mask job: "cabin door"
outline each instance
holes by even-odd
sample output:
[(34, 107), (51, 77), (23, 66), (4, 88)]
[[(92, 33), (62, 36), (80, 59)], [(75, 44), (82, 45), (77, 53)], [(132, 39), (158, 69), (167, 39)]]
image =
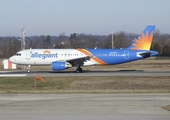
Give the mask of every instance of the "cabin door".
[(31, 56), (31, 51), (26, 51), (26, 60), (30, 60)]

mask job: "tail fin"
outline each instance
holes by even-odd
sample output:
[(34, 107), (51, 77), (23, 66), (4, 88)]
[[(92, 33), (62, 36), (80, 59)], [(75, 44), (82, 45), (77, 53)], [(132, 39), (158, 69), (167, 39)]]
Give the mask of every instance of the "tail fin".
[(155, 27), (156, 26), (148, 25), (144, 31), (139, 35), (141, 36), (138, 36), (138, 37), (131, 46), (126, 49), (137, 50), (150, 50), (151, 45), (153, 37), (153, 34)]

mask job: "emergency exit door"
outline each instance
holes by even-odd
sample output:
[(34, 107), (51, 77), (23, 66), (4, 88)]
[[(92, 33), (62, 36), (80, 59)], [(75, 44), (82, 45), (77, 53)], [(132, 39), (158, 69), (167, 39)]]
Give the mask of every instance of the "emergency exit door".
[(124, 59), (129, 59), (129, 52), (130, 51), (126, 50), (124, 52)]

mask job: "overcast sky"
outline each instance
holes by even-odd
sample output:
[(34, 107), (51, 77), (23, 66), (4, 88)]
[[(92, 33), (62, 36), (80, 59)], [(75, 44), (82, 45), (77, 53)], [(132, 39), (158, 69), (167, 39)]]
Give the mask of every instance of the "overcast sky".
[(135, 33), (140, 34), (147, 25), (156, 25), (156, 29), (158, 27), (161, 33), (170, 33), (170, 0), (0, 0), (0, 36), (21, 36), (21, 29), (24, 28), (26, 29), (26, 36), (38, 35), (53, 35), (57, 36), (64, 32), (66, 36), (72, 33), (82, 33), (96, 35), (109, 35), (112, 31), (115, 32), (124, 31), (128, 33)]

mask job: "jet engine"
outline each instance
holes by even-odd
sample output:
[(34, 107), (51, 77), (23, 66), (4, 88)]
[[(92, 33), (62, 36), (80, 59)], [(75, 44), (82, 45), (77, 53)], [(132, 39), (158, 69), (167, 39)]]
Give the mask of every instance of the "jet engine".
[(57, 70), (55, 71), (60, 70), (66, 70), (64, 69), (68, 68), (68, 66), (66, 62), (52, 62), (51, 66), (52, 64), (52, 70)]

